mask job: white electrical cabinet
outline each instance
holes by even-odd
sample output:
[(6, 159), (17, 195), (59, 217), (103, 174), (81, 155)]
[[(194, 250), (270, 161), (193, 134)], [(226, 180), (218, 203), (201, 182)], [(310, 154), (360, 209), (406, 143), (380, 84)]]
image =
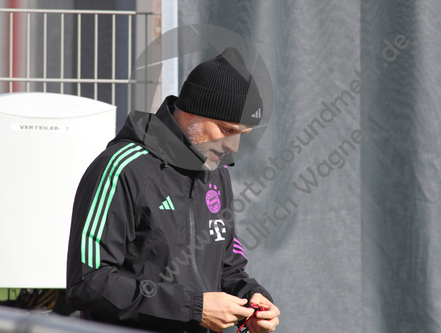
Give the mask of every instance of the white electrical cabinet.
[(48, 93), (13, 93), (0, 95), (0, 284), (0, 288), (65, 288), (66, 278), (66, 259), (71, 215), (75, 192), (82, 175), (88, 166), (115, 135), (116, 117), (116, 106), (82, 97)]

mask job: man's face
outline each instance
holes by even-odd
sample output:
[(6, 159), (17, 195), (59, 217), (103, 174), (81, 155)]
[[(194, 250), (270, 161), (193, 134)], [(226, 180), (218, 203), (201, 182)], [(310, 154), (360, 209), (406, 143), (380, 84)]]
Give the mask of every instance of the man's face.
[(241, 135), (249, 133), (252, 128), (252, 126), (212, 119), (200, 116), (195, 116), (193, 121), (184, 129), (184, 132), (197, 150), (207, 157), (206, 161), (203, 168), (207, 170), (215, 170), (219, 164), (224, 155), (230, 153), (235, 153), (238, 151)]

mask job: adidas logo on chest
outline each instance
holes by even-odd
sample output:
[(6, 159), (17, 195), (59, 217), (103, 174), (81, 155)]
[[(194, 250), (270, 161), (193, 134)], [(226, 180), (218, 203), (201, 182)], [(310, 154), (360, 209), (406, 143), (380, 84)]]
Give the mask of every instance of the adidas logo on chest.
[(160, 210), (175, 210), (175, 208), (173, 204), (171, 198), (170, 200), (170, 196), (167, 196), (166, 198), (159, 207)]

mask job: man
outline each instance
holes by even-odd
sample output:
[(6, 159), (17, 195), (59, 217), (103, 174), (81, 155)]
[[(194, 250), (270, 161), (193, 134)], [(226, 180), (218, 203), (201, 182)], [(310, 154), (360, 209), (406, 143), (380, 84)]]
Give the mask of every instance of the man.
[[(197, 66), (188, 77), (178, 98), (169, 95), (155, 115), (138, 112), (131, 112), (124, 127), (106, 149), (88, 168), (79, 185), (73, 210), (67, 269), (67, 293), (69, 304), (82, 311), (82, 318), (160, 332), (205, 332), (209, 329), (218, 332), (251, 317), (246, 325), (251, 333), (272, 332), (278, 323), (279, 310), (273, 305), (270, 294), (244, 271), (247, 262), (244, 250), (235, 236), (234, 224), (228, 224), (217, 216), (221, 207), (230, 207), (233, 197), (228, 169), (219, 166), (231, 163), (231, 154), (238, 150), (241, 135), (248, 133), (261, 119), (254, 116), (257, 109), (261, 113), (262, 103), (253, 79), (246, 80), (247, 74), (242, 58), (234, 48), (228, 48), (220, 55)], [(259, 305), (265, 309), (252, 318), (254, 310), (244, 305), (248, 303)]]

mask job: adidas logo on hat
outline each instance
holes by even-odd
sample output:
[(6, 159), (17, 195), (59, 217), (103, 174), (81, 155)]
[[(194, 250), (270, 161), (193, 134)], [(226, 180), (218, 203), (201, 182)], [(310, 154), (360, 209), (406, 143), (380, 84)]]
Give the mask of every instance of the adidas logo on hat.
[(259, 108), (255, 113), (251, 115), (251, 117), (256, 118), (257, 118), (261, 119), (262, 117), (261, 108)]

